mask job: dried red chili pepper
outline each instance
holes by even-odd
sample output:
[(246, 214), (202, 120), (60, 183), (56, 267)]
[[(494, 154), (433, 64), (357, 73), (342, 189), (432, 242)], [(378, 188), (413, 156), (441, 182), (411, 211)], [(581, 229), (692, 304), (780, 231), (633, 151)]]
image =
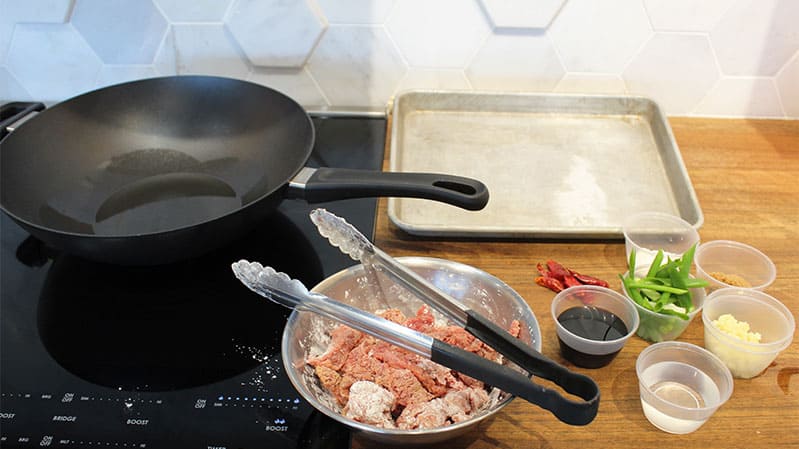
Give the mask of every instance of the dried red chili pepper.
[(586, 275), (581, 274), (570, 270), (573, 276), (581, 283), (585, 285), (593, 285), (600, 286), (608, 288), (609, 286), (608, 282), (598, 278), (592, 276)]
[(583, 285), (582, 283), (577, 280), (574, 276), (570, 275), (565, 275), (563, 281), (564, 286), (568, 288), (569, 287)]
[(551, 276), (559, 280), (563, 280), (565, 276), (569, 275), (569, 271), (567, 269), (557, 262), (552, 260), (547, 260), (546, 264), (551, 274)]
[(536, 266), (537, 270), (541, 276), (535, 278), (536, 284), (540, 285), (556, 292), (561, 291), (566, 288), (582, 285), (592, 285), (606, 287), (610, 285), (604, 280), (591, 276), (582, 274), (567, 268), (553, 260), (547, 260), (546, 263), (538, 263)]
[(548, 268), (542, 263), (538, 263), (536, 266), (538, 271), (541, 275), (542, 276), (547, 277), (551, 277)]
[(561, 292), (564, 288), (563, 284), (555, 278), (540, 276), (535, 278), (535, 282), (539, 285), (547, 288), (556, 292)]

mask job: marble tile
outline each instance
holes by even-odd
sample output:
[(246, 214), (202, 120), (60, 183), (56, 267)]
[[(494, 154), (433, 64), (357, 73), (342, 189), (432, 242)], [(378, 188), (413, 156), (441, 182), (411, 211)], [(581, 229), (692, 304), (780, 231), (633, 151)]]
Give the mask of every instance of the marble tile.
[(550, 23), (565, 2), (565, 0), (479, 0), (491, 23), (496, 28), (546, 28)]
[(101, 67), (101, 61), (77, 31), (70, 24), (17, 24), (7, 55), (7, 68), (34, 99), (45, 102), (60, 101), (92, 89)]
[(550, 92), (564, 75), (565, 71), (555, 51), (551, 41), (545, 34), (525, 35), (509, 35), (495, 34), (489, 37), (466, 69), (466, 75), (474, 88), (482, 90), (525, 91)]
[(384, 107), (405, 74), (406, 67), (399, 53), (383, 27), (373, 26), (347, 26), (331, 25), (323, 36), (308, 62), (308, 68), (332, 106), (351, 106)]
[(178, 57), (176, 50), (175, 35), (173, 28), (173, 26), (170, 26), (160, 45), (153, 62), (153, 67), (158, 74), (162, 76), (172, 76), (178, 74), (178, 65), (177, 61)]
[(150, 65), (106, 65), (101, 68), (95, 84), (98, 88), (112, 85), (135, 80), (154, 77), (158, 75), (155, 69)]
[(108, 64), (151, 64), (167, 29), (167, 22), (151, 0), (81, 0), (76, 2), (71, 18), (71, 22), (103, 61)]
[(776, 83), (781, 100), (782, 105), (785, 112), (788, 117), (799, 118), (799, 52), (797, 52), (791, 60), (781, 69), (776, 78)]
[(0, 16), (0, 63), (6, 60), (6, 56), (10, 45), (12, 36), (16, 23), (11, 21), (5, 20), (5, 17)]
[(183, 0), (153, 0), (167, 18), (171, 23), (192, 22), (221, 22), (229, 8), (233, 0), (193, 0), (189, 1)]
[(32, 97), (8, 70), (4, 67), (0, 66), (0, 104), (13, 101), (31, 101)]
[(275, 67), (302, 67), (324, 31), (327, 23), (312, 10), (306, 0), (236, 0), (225, 20), (227, 27), (253, 65)]
[(398, 93), (406, 90), (417, 89), (450, 90), (470, 90), (471, 86), (462, 69), (438, 69), (410, 68), (402, 80), (397, 88)]
[(234, 42), (221, 24), (201, 24), (187, 25), (173, 25), (172, 29), (175, 49), (176, 73), (180, 75), (185, 74), (199, 74), (223, 76), (238, 78), (245, 78), (249, 72), (249, 67), (239, 54)]
[(14, 25), (21, 22), (40, 23), (63, 23), (68, 20), (68, 16), (72, 2), (71, 0), (0, 0), (0, 61), (5, 61), (7, 52), (13, 31)]
[(464, 68), (473, 54), (491, 31), (486, 18), (475, 0), (466, 1), (460, 0), (400, 0), (386, 22), (386, 26), (390, 35), (411, 67), (440, 68)]
[(553, 92), (564, 93), (605, 94), (626, 94), (626, 86), (623, 79), (619, 75), (609, 74), (583, 73), (567, 73), (559, 82)]
[(653, 27), (657, 31), (684, 31), (707, 32), (713, 28), (722, 16), (737, 0), (643, 0)]
[(740, 0), (727, 11), (711, 32), (710, 37), (722, 71), (725, 75), (746, 76), (773, 76), (799, 48), (799, 0)]
[(566, 3), (552, 23), (548, 31), (563, 61), (565, 68), (570, 72), (620, 73), (646, 40), (651, 37), (652, 32), (647, 15), (641, 0), (571, 0)]
[(63, 23), (67, 21), (69, 12), (74, 0), (0, 0), (0, 9), (3, 19), (13, 22), (57, 23)]
[(386, 19), (394, 6), (397, 0), (316, 0), (329, 23), (334, 24), (382, 24)]
[(249, 75), (248, 80), (271, 88), (279, 91), (290, 97), (308, 109), (312, 109), (329, 106), (329, 103), (322, 94), (316, 82), (306, 69), (271, 69), (257, 68)]
[(725, 116), (770, 117), (768, 118), (782, 117), (783, 113), (775, 83), (771, 78), (723, 78), (714, 86), (692, 113), (705, 116)]
[(665, 113), (673, 115), (688, 115), (717, 82), (720, 77), (707, 36), (695, 34), (657, 33), (646, 44), (631, 62), (622, 75), (629, 93), (647, 96), (653, 99), (664, 109)]

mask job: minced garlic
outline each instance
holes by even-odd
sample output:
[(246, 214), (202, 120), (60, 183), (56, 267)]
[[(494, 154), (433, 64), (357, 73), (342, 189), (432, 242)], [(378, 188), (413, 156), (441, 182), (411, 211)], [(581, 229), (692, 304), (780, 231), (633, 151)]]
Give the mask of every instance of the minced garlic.
[(748, 343), (759, 343), (761, 339), (761, 334), (757, 332), (750, 332), (750, 325), (744, 321), (738, 321), (732, 314), (724, 314), (712, 321), (712, 324), (721, 331), (729, 335), (740, 339)]

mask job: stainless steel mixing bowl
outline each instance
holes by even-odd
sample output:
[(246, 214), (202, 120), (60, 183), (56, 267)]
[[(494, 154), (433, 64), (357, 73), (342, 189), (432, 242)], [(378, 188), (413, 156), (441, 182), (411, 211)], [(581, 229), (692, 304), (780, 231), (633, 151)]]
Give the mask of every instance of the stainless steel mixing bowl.
[[(282, 356), (289, 379), (297, 390), (312, 406), (367, 438), (383, 443), (402, 444), (425, 444), (439, 442), (459, 435), (500, 410), (514, 398), (499, 391), (493, 392), (491, 405), (470, 419), (435, 429), (414, 430), (386, 429), (348, 419), (341, 412), (341, 408), (331, 394), (322, 388), (312, 368), (305, 363), (308, 357), (324, 352), (330, 341), (329, 333), (338, 323), (310, 312), (294, 310), (288, 319), (282, 338)], [(452, 261), (422, 257), (399, 257), (399, 261), (430, 281), (440, 289), (490, 319), (507, 330), (514, 319), (522, 323), (520, 339), (541, 351), (541, 337), (538, 323), (531, 309), (515, 291), (499, 279), (479, 269)], [(397, 308), (408, 316), (413, 316), (423, 303), (398, 286), (383, 274), (365, 271), (363, 265), (357, 265), (332, 275), (312, 289), (317, 292), (368, 311)], [(376, 282), (383, 286), (378, 288)]]

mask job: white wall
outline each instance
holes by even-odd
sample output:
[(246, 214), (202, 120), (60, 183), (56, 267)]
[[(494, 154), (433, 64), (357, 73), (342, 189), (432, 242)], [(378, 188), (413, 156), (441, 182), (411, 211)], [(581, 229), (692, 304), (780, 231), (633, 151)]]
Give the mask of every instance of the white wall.
[(310, 109), (358, 107), (384, 108), (395, 92), (411, 88), (633, 94), (652, 97), (671, 115), (799, 118), (799, 0), (0, 0), (0, 100), (60, 101), (88, 90), (132, 79), (177, 74), (215, 74), (250, 80), (282, 90)]

